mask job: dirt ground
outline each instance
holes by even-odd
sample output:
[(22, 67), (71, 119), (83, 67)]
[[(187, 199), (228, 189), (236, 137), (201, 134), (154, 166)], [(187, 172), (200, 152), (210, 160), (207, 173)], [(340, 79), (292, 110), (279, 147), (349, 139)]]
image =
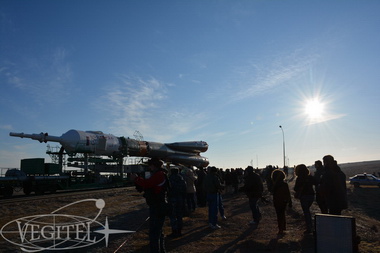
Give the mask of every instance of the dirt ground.
[[(248, 224), (251, 219), (251, 215), (247, 198), (241, 193), (234, 195), (225, 195), (224, 204), (226, 211), (227, 221), (220, 220), (219, 224), (223, 227), (218, 230), (213, 230), (207, 227), (207, 208), (199, 208), (188, 217), (185, 218), (184, 229), (184, 235), (179, 238), (166, 238), (166, 247), (169, 252), (301, 252), (308, 253), (315, 252), (315, 240), (312, 234), (304, 235), (303, 232), (305, 230), (303, 217), (300, 205), (297, 200), (293, 202), (293, 208), (287, 210), (287, 232), (285, 236), (277, 236), (277, 230), (276, 216), (272, 203), (260, 203), (260, 207), (263, 215), (259, 228), (255, 229)], [(361, 238), (362, 241), (359, 246), (360, 252), (380, 252), (380, 235), (378, 231), (380, 227), (380, 218), (378, 213), (376, 218), (372, 218), (380, 208), (379, 203), (375, 207), (371, 202), (372, 198), (368, 196), (368, 191), (373, 196), (379, 196), (380, 189), (376, 188), (363, 188), (357, 189), (350, 186), (349, 188), (350, 208), (342, 213), (356, 218), (357, 233)], [(147, 245), (148, 241), (147, 235), (148, 232), (146, 224), (125, 244), (124, 250), (130, 252), (149, 252)], [(165, 227), (165, 234), (170, 234), (170, 227), (168, 221)], [(312, 208), (314, 214), (318, 212), (318, 208), (315, 203)], [(363, 205), (367, 208), (362, 209)]]
[[(167, 252), (295, 252), (315, 252), (315, 239), (313, 235), (304, 235), (304, 222), (299, 200), (293, 200), (293, 208), (287, 210), (287, 233), (283, 236), (277, 236), (277, 230), (276, 216), (271, 200), (271, 196), (267, 194), (268, 203), (261, 202), (260, 206), (263, 216), (260, 224), (256, 230), (248, 224), (251, 219), (251, 215), (247, 199), (243, 193), (224, 194), (224, 203), (227, 220), (219, 220), (222, 229), (213, 230), (208, 227), (207, 216), (207, 207), (197, 208), (190, 216), (184, 218), (183, 236), (178, 238), (166, 237), (165, 241)], [(135, 233), (123, 234), (110, 234), (107, 248), (103, 240), (95, 245), (78, 250), (62, 251), (53, 252), (149, 252), (148, 243), (148, 209), (141, 194), (131, 189), (116, 190), (106, 194), (99, 193), (87, 197), (104, 200), (106, 205), (97, 220), (103, 224), (107, 216), (109, 223), (109, 227), (113, 229), (137, 231)], [(353, 216), (356, 220), (356, 231), (361, 240), (358, 251), (364, 253), (380, 252), (380, 204), (379, 200), (380, 188), (376, 187), (367, 187), (355, 188), (348, 184), (349, 209), (344, 211), (342, 215)], [(62, 198), (58, 197), (48, 203), (43, 200), (38, 200), (28, 204), (5, 204), (0, 207), (0, 227), (11, 220), (29, 215), (33, 215), (50, 212), (82, 197), (70, 197)], [(359, 167), (368, 171), (380, 169), (380, 162), (365, 168), (365, 164), (358, 165), (342, 166), (347, 176), (352, 176)], [(0, 252), (22, 252), (19, 247), (8, 242), (0, 237)], [(81, 213), (82, 216), (93, 214), (90, 209), (78, 209), (74, 211)], [(169, 221), (167, 218), (163, 229), (167, 236), (171, 233)], [(318, 208), (315, 202), (312, 207), (312, 212), (317, 214)], [(288, 182), (292, 190), (294, 181)]]

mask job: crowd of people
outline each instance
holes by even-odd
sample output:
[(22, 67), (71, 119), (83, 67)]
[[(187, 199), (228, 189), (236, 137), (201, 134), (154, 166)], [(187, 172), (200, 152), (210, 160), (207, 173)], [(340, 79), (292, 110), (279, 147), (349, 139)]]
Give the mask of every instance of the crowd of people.
[(332, 155), (325, 155), (322, 160), (315, 161), (315, 173), (312, 175), (308, 167), (303, 163), (294, 167), (294, 175), (296, 179), (294, 187), (291, 192), (287, 181), (289, 170), (285, 168), (279, 169), (278, 167), (268, 166), (262, 171), (249, 166), (245, 169), (232, 169), (222, 170), (212, 166), (205, 168), (196, 168), (179, 166), (163, 168), (163, 162), (157, 158), (153, 158), (148, 161), (150, 175), (142, 178), (132, 173), (131, 178), (135, 183), (138, 190), (144, 192), (144, 196), (149, 207), (149, 235), (151, 252), (165, 252), (163, 229), (165, 217), (169, 217), (172, 230), (172, 237), (182, 237), (183, 217), (188, 216), (199, 207), (208, 207), (208, 224), (211, 229), (221, 229), (217, 218), (226, 220), (223, 203), (222, 194), (236, 194), (243, 191), (246, 195), (253, 219), (248, 223), (257, 228), (262, 218), (262, 214), (258, 205), (259, 201), (270, 202), (263, 196), (265, 183), (268, 191), (272, 195), (274, 208), (277, 216), (278, 234), (283, 235), (286, 231), (286, 207), (292, 207), (292, 192), (294, 192), (294, 198), (299, 200), (305, 220), (305, 234), (313, 233), (313, 222), (310, 208), (315, 200), (322, 214), (341, 215), (342, 210), (347, 209), (346, 177)]

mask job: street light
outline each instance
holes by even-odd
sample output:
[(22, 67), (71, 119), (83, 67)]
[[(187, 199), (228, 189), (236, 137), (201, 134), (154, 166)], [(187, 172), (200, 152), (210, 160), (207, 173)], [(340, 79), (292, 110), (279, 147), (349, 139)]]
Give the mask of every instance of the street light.
[(285, 144), (284, 131), (281, 125), (279, 127), (281, 128), (283, 137), (283, 157), (284, 169), (286, 165), (285, 160)]

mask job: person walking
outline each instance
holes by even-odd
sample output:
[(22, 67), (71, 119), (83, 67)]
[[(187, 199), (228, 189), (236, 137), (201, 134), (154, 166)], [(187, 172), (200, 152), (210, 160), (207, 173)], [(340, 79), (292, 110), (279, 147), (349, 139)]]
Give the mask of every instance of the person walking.
[(312, 232), (312, 218), (310, 210), (311, 205), (314, 201), (314, 195), (315, 193), (313, 187), (315, 183), (314, 177), (310, 175), (310, 170), (304, 164), (296, 165), (295, 171), (295, 175), (297, 176), (294, 188), (295, 193), (295, 197), (300, 200), (300, 202), (303, 212), (305, 220), (306, 225), (306, 229), (303, 234), (308, 234)]
[(279, 228), (278, 235), (282, 236), (283, 235), (285, 234), (286, 228), (286, 218), (285, 214), (287, 206), (292, 207), (292, 202), (288, 184), (285, 181), (285, 173), (281, 170), (277, 169), (272, 172), (272, 176), (271, 176), (273, 183), (273, 202), (275, 209), (277, 217), (278, 227)]
[(149, 207), (149, 235), (150, 253), (163, 253), (167, 251), (165, 251), (163, 230), (163, 226), (165, 219), (166, 214), (167, 193), (169, 186), (168, 177), (167, 179), (166, 171), (162, 168), (163, 162), (156, 158), (151, 158), (148, 162), (148, 166), (150, 173), (150, 177), (148, 178), (137, 177), (137, 174), (132, 174), (131, 178), (135, 183), (137, 187), (141, 187), (144, 192), (144, 196)]

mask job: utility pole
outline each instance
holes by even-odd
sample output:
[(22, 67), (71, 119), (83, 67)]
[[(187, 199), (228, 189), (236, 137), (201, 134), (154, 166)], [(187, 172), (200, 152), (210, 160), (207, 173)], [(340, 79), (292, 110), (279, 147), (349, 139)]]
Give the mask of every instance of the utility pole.
[(281, 128), (283, 137), (283, 157), (284, 169), (286, 167), (285, 152), (285, 144), (284, 131), (281, 125), (279, 127)]

